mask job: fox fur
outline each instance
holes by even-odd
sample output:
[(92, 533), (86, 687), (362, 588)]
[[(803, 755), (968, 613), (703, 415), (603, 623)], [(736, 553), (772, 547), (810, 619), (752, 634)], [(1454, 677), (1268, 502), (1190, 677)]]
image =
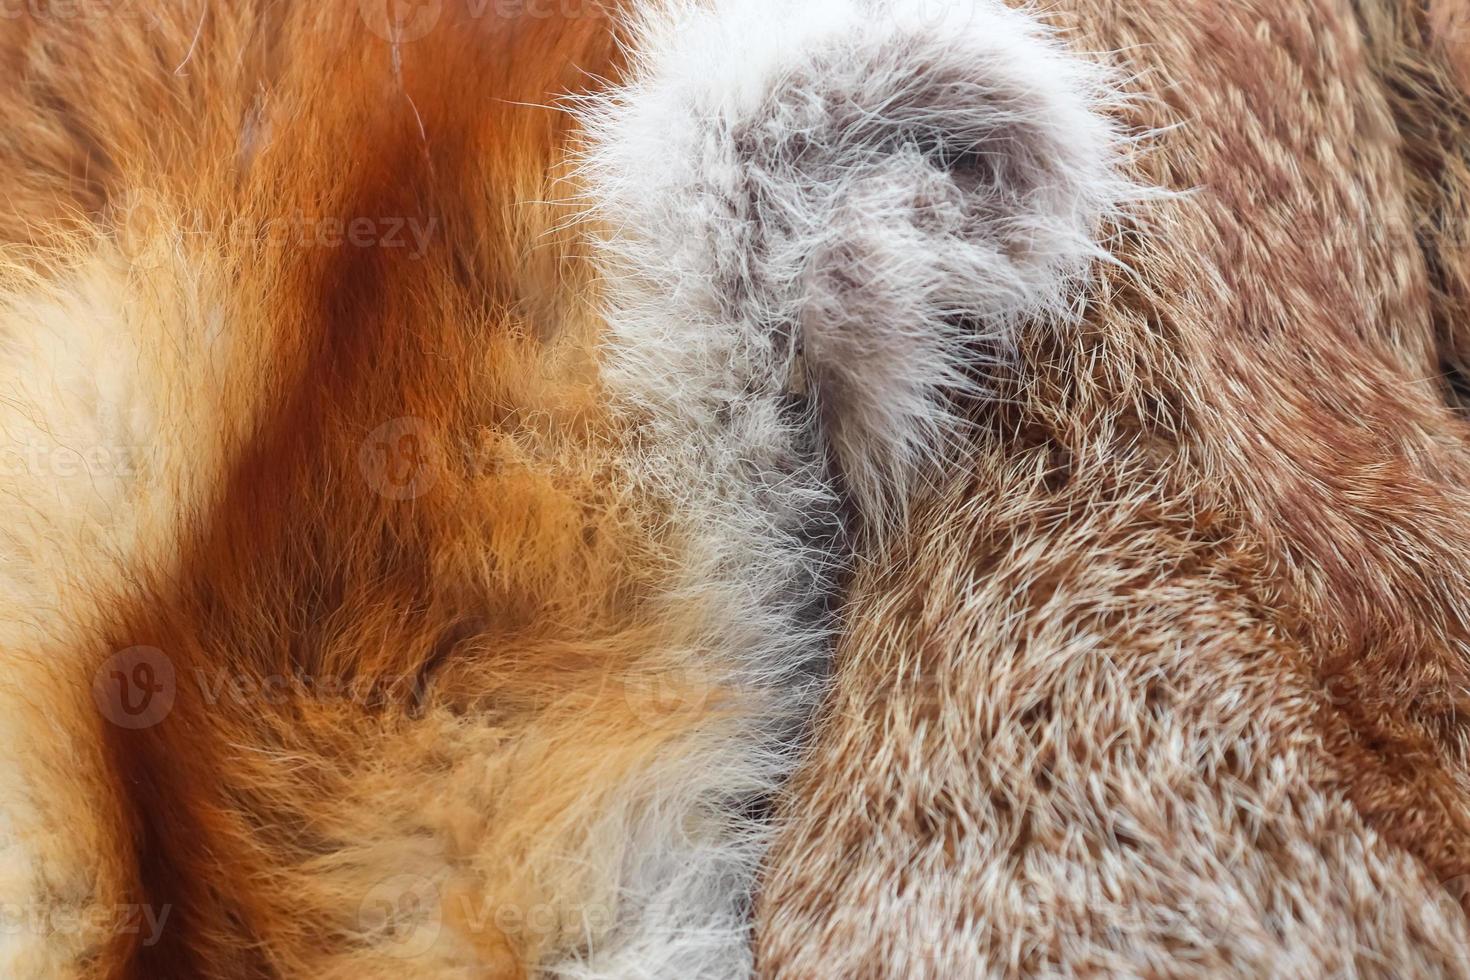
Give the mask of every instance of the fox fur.
[(192, 1), (148, 11), (25, 12), (1, 34), (5, 257), (0, 276), (5, 401), (2, 724), (10, 767), (0, 783), (0, 895), (17, 926), (0, 937), (0, 971), (15, 977), (745, 977), (752, 972), (751, 914), (771, 804), (822, 697), (835, 596), (856, 541), (882, 542), (953, 436), (952, 399), (985, 390), (983, 364), (1006, 360), (1022, 320), (1065, 320), (1100, 250), (1094, 235), (1126, 196), (1106, 72), (1070, 54), (1030, 16), (986, 0), (933, 20), (920, 0), (677, 0), (564, 10)]

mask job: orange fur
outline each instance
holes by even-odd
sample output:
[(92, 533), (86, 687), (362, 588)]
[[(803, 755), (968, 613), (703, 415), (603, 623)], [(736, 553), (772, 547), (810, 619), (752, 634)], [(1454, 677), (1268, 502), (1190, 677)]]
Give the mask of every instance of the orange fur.
[[(105, 749), (76, 760), (94, 781), (77, 834), (114, 826), (127, 832), (75, 850), (107, 855), (89, 881), (91, 904), (170, 908), (170, 923), (152, 945), (125, 931), (78, 954), (73, 975), (156, 977), (525, 975), (556, 950), (578, 945), (609, 884), (576, 858), (605, 797), (723, 709), (709, 685), (685, 668), (649, 705), (633, 687), (698, 630), (700, 609), (651, 605), (680, 548), (646, 505), (611, 479), (617, 436), (596, 389), (589, 273), (565, 224), (567, 118), (549, 103), (615, 67), (608, 17), (500, 17), (451, 6), (429, 35), (396, 47), (375, 36), (355, 5), (185, 4), (157, 12), (158, 23), (25, 21), (2, 41), (10, 93), (2, 103), (15, 179), (5, 230), (21, 256), (61, 275), (94, 260), (86, 217), (112, 222), (134, 269), (108, 268), (118, 291), (146, 307), (196, 289), (192, 316), (227, 323), (227, 365), (206, 402), (160, 409), (202, 413), (195, 437), (219, 459), (217, 474), (181, 502), (169, 554), (118, 556), (122, 581), (50, 656), (59, 680), (48, 709)], [(142, 729), (100, 723), (93, 708), (68, 695), (115, 650), (162, 650), (177, 680), (168, 718)], [(398, 960), (361, 938), (361, 907), (398, 872), (430, 880), (454, 941), (443, 955)], [(431, 230), (423, 251), (314, 242), (270, 237), (299, 216), (317, 233), (364, 218), (377, 230), (403, 220)], [(494, 723), (466, 725), (471, 710)]]

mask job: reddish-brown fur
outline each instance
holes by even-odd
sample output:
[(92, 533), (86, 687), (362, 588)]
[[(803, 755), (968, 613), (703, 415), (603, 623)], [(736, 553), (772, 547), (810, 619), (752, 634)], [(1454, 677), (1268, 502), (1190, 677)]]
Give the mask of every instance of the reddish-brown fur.
[[(2, 35), (8, 241), (45, 250), (80, 222), (116, 220), (128, 248), (175, 247), (230, 283), (216, 302), (243, 352), (223, 405), (224, 463), (197, 509), (184, 510), (170, 565), (131, 568), (116, 595), (103, 596), (69, 678), (82, 679), (113, 651), (143, 646), (165, 651), (178, 677), (169, 718), (139, 731), (77, 718), (101, 743), (112, 794), (78, 817), (120, 830), (95, 880), (95, 900), (172, 908), (170, 925), (153, 946), (123, 934), (82, 973), (117, 977), (319, 975), (369, 967), (322, 966), (343, 941), (339, 893), (315, 888), (315, 870), (359, 817), (339, 809), (393, 807), (391, 779), (405, 803), (417, 807), (415, 773), (438, 764), (430, 717), (490, 704), (507, 731), (560, 725), (559, 742), (494, 800), (507, 861), (525, 861), (558, 802), (571, 806), (676, 734), (680, 719), (652, 726), (619, 686), (652, 631), (638, 597), (657, 583), (666, 560), (602, 471), (606, 428), (592, 365), (589, 275), (565, 224), (567, 115), (551, 104), (614, 68), (609, 17), (589, 4), (574, 16), (503, 16), (450, 4), (428, 35), (394, 47), (373, 33), (356, 5), (206, 4), (135, 12), (159, 21), (20, 19)], [(433, 229), (425, 250), (263, 242), (259, 229), (301, 215), (308, 221), (405, 221)], [(549, 937), (506, 936), (482, 926), (471, 937), (494, 975), (522, 975)], [(433, 492), (397, 500), (372, 452), (434, 482)], [(231, 697), (298, 683), (345, 685), (351, 698)], [(511, 874), (491, 885), (503, 899), (527, 905), (559, 897)], [(583, 450), (550, 470), (531, 465), (533, 455), (564, 453)], [(375, 428), (409, 418), (411, 429), (375, 441)], [(142, 195), (157, 213), (116, 214)]]

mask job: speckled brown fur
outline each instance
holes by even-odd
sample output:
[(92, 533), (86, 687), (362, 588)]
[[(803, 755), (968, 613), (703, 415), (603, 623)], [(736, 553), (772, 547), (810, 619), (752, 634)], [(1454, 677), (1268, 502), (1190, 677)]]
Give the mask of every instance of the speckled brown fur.
[(910, 547), (862, 574), (839, 653), (837, 693), (785, 810), (794, 822), (769, 870), (757, 947), (764, 976), (1219, 975), (1464, 975), (1470, 966), (1465, 918), (1456, 902), (1470, 867), (1466, 709), (1470, 667), (1470, 435), (1445, 373), (1463, 364), (1466, 100), (1415, 4), (1312, 0), (1291, 4), (1062, 1), (1047, 11), (1079, 50), (1106, 51), (1135, 79), (1127, 124), (1146, 133), (1134, 164), (1141, 179), (1181, 193), (1145, 207), (1114, 248), (1128, 269), (1109, 272), (1078, 331), (1033, 331), (1003, 407), (981, 406), (956, 474), (909, 525)]

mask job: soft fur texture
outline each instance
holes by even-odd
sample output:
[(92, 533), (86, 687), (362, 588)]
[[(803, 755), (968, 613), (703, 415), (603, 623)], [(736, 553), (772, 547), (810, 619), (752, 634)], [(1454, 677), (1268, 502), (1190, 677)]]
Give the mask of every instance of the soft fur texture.
[(982, 364), (1008, 358), (1019, 322), (1067, 315), (1094, 257), (1100, 221), (1134, 192), (1116, 174), (1119, 137), (1101, 109), (1112, 93), (1101, 69), (1060, 51), (1034, 19), (990, 0), (937, 4), (923, 0), (727, 0), (709, 5), (681, 0), (645, 9), (637, 25), (631, 84), (588, 104), (590, 201), (611, 229), (602, 244), (618, 309), (613, 327), (620, 357), (614, 368), (642, 388), (653, 378), (654, 413), (742, 453), (743, 425), (771, 426), (763, 417), (718, 424), (731, 362), (768, 381), (746, 395), (757, 405), (785, 387), (812, 393), (847, 486), (871, 523), (896, 512), (952, 427), (951, 396), (983, 387)]
[(133, 17), (19, 17), (0, 36), (6, 244), (0, 320), (9, 390), (0, 423), (20, 462), (4, 483), (4, 723), (12, 768), (0, 785), (0, 901), (20, 912), (0, 942), (0, 971), (15, 977), (737, 977), (751, 973), (750, 912), (771, 795), (792, 765), (824, 679), (829, 606), (848, 547), (838, 488), (847, 486), (861, 528), (889, 528), (943, 447), (953, 395), (982, 390), (1024, 318), (1064, 319), (1097, 249), (1092, 235), (1123, 194), (1102, 75), (1068, 56), (1027, 17), (993, 3), (956, 3), (936, 22), (918, 0), (720, 0), (705, 7), (633, 5), (621, 16), (447, 4), (413, 10), (202, 0)]
[(1453, 976), (1470, 974), (1470, 703), (1470, 429), (1463, 420), (1470, 274), (1470, 11), (1463, 0), (1054, 1), (1041, 14), (986, 0), (646, 0), (616, 4), (185, 1), (174, 5), (36, 6), (0, 18), (0, 468), (0, 975), (25, 978), (918, 977), (1101, 975)]
[(1131, 130), (1156, 133), (1129, 166), (1135, 179), (1181, 193), (1154, 198), (1129, 224), (1081, 322), (1025, 329), (1014, 371), (993, 376), (999, 397), (974, 407), (963, 466), (914, 509), (900, 548), (859, 573), (836, 662), (834, 695), (814, 749), (784, 808), (791, 821), (771, 860), (759, 914), (759, 972), (770, 977), (1171, 976), (1467, 976), (1470, 940), (1463, 908), (1470, 872), (1466, 700), (1470, 687), (1470, 430), (1462, 419), (1466, 340), (1467, 100), (1451, 56), (1464, 54), (1465, 4), (1388, 0), (1202, 3), (1061, 0), (1047, 14), (1082, 49), (1114, 52), (1135, 93), (1122, 117)]

